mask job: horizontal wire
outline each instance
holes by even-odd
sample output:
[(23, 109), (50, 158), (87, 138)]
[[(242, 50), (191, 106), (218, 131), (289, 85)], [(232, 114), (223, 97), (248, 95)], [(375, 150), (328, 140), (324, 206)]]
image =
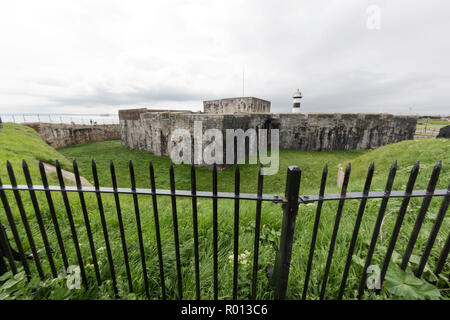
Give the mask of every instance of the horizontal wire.
[[(305, 195), (299, 196), (299, 203), (306, 204), (316, 202), (320, 200), (329, 201), (344, 199), (374, 199), (387, 197), (392, 198), (417, 197), (434, 196), (445, 196), (448, 190), (440, 189), (433, 192), (427, 192), (427, 190), (416, 190), (409, 194), (404, 191), (393, 191), (388, 195), (382, 191), (371, 191), (366, 195), (362, 192), (347, 192), (343, 197), (340, 193), (330, 194), (326, 194), (322, 197), (319, 195)], [(59, 186), (50, 186), (46, 188), (40, 185), (32, 186), (31, 188), (26, 185), (19, 185), (15, 186), (9, 185), (0, 185), (0, 190), (8, 190), (27, 191), (29, 190), (58, 192), (62, 191), (71, 192), (79, 192), (94, 193), (98, 192), (106, 194), (110, 193), (127, 194), (153, 195), (152, 189), (137, 188), (134, 190), (130, 188), (119, 188), (115, 189), (111, 187), (101, 187), (97, 189), (94, 187), (84, 187), (78, 188), (74, 186), (67, 186), (63, 188)], [(237, 194), (228, 192), (218, 192), (215, 196), (212, 192), (198, 191), (194, 194), (188, 190), (177, 190), (172, 194), (171, 190), (161, 189), (155, 189), (155, 195), (164, 196), (169, 196), (173, 195), (182, 197), (213, 198), (224, 199), (256, 200), (271, 201), (277, 203), (285, 202), (285, 198), (279, 195), (263, 194), (260, 198), (257, 194), (243, 193)]]

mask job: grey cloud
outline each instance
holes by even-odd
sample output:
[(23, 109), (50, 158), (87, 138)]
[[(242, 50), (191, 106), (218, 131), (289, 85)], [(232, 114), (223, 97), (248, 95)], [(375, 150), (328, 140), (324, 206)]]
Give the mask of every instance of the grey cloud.
[(112, 91), (106, 88), (98, 87), (94, 89), (92, 93), (86, 94), (82, 94), (51, 98), (50, 100), (61, 105), (80, 105), (84, 106), (107, 105), (127, 105), (147, 103), (154, 103), (162, 101), (189, 101), (202, 99), (201, 95), (189, 91), (189, 90), (177, 87), (163, 86), (157, 86), (159, 87), (143, 88), (135, 88), (134, 90), (121, 93)]
[[(271, 100), (273, 112), (290, 112), (293, 92), (298, 88), (303, 92), (302, 112), (378, 112), (407, 113), (412, 106), (414, 112), (450, 114), (449, 98), (450, 76), (450, 44), (447, 40), (450, 24), (447, 14), (450, 8), (450, 3), (439, 1), (419, 1), (397, 2), (374, 0), (336, 2), (328, 1), (239, 1), (209, 2), (194, 2), (123, 4), (85, 5), (80, 16), (70, 10), (61, 10), (57, 20), (41, 18), (50, 12), (47, 4), (41, 2), (30, 19), (35, 16), (41, 19), (30, 23), (47, 24), (45, 30), (58, 30), (63, 27), (54, 21), (82, 21), (75, 29), (62, 30), (63, 38), (51, 38), (28, 51), (16, 45), (17, 38), (32, 42), (31, 30), (3, 33), (0, 29), (0, 51), (6, 56), (0, 60), (0, 90), (0, 111), (4, 108), (56, 110), (65, 106), (86, 110), (96, 106), (147, 105), (175, 102), (197, 110), (202, 100), (241, 95), (242, 67), (246, 69), (246, 94)], [(381, 6), (382, 28), (376, 32), (366, 29), (366, 7), (373, 4)], [(26, 105), (19, 99), (14, 103), (12, 96), (28, 96)], [(12, 15), (4, 15), (3, 21), (11, 16), (10, 26), (18, 19)], [(185, 11), (183, 6), (192, 6), (191, 10)], [(210, 12), (216, 3), (219, 9)], [(36, 96), (34, 107), (30, 101)]]

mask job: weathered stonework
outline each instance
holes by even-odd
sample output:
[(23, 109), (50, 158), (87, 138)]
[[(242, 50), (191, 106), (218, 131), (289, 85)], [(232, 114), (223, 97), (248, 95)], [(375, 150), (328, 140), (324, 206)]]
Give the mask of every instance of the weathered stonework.
[(396, 116), (389, 114), (304, 114), (282, 113), (273, 115), (271, 127), (280, 129), (280, 148), (285, 149), (289, 149), (311, 151), (323, 151), (344, 150), (367, 149), (376, 148), (380, 146), (405, 140), (413, 139), (417, 121), (416, 117), (406, 116)]
[(28, 123), (24, 125), (31, 127), (37, 131), (42, 138), (44, 140), (50, 145), (55, 148), (59, 148), (67, 146), (99, 141), (113, 140), (120, 139), (120, 125), (116, 124), (108, 125), (83, 125), (40, 123)]
[(187, 110), (174, 110), (156, 109), (152, 109), (141, 108), (137, 109), (132, 109), (120, 110), (118, 111), (119, 115), (119, 119), (124, 120), (139, 120), (140, 118), (140, 114), (143, 113), (162, 113), (166, 112), (177, 113), (191, 113), (191, 111)]
[(440, 128), (439, 135), (438, 133), (437, 138), (450, 138), (450, 125)]
[(259, 129), (280, 129), (280, 148), (309, 151), (322, 151), (368, 149), (413, 138), (417, 121), (416, 117), (404, 116), (396, 116), (388, 114), (314, 114), (282, 113), (278, 114), (262, 113), (243, 114), (245, 113), (228, 114), (155, 112), (140, 112), (138, 120), (130, 120), (122, 116), (120, 120), (122, 145), (135, 149), (149, 151), (157, 155), (169, 156), (171, 151), (170, 136), (175, 129), (188, 129), (193, 137), (194, 121), (202, 121), (204, 131), (211, 128), (222, 130), (224, 141), (224, 149), (223, 156), (225, 161), (226, 129), (241, 129), (245, 131), (250, 128)]
[(270, 101), (268, 101), (253, 97), (240, 97), (238, 98), (229, 98), (217, 100), (211, 100), (203, 102), (204, 108), (204, 113), (224, 114), (245, 113), (270, 113)]
[[(194, 137), (194, 121), (201, 121), (202, 125), (203, 135), (207, 129), (217, 129), (222, 132), (224, 140), (224, 149), (223, 153), (224, 163), (226, 158), (225, 146), (226, 142), (226, 129), (243, 129), (244, 131), (250, 128), (263, 128), (268, 129), (270, 126), (270, 114), (238, 114), (234, 115), (224, 114), (177, 113), (166, 112), (162, 113), (145, 113), (141, 114), (141, 119), (137, 120), (120, 120), (122, 145), (135, 149), (149, 151), (156, 155), (165, 156), (169, 156), (171, 151), (172, 146), (170, 142), (170, 137), (172, 132), (177, 129), (187, 129)], [(210, 142), (204, 140), (203, 143), (206, 144)]]
[[(270, 102), (252, 97), (242, 97), (216, 100), (204, 101), (204, 113), (196, 113), (185, 111), (151, 110), (142, 109), (120, 110), (119, 115), (122, 145), (135, 149), (149, 151), (157, 155), (170, 156), (174, 143), (170, 141), (173, 132), (178, 129), (189, 130), (191, 138), (194, 137), (194, 125), (197, 121), (201, 121), (204, 134), (207, 129), (217, 129), (222, 133), (224, 146), (222, 154), (218, 159), (223, 155), (223, 163), (226, 163), (227, 129), (242, 129), (245, 133), (248, 129), (279, 129), (279, 148), (284, 149), (289, 149), (309, 151), (323, 151), (368, 149), (413, 138), (416, 128), (417, 118), (408, 116), (396, 116), (388, 114), (311, 114), (289, 113), (270, 114)], [(203, 147), (210, 144), (203, 135)], [(191, 155), (194, 154), (194, 144), (191, 139)], [(249, 151), (248, 138), (245, 146), (247, 156)], [(270, 130), (268, 130), (267, 141), (270, 145)]]

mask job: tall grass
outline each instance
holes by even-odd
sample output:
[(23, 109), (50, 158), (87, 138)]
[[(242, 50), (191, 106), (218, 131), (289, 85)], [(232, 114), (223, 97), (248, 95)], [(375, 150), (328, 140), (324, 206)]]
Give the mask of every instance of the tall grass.
[[(264, 177), (264, 193), (284, 194), (287, 165), (297, 165), (303, 170), (300, 190), (301, 194), (313, 194), (318, 192), (323, 165), (327, 162), (330, 169), (326, 193), (337, 192), (336, 179), (338, 164), (353, 163), (349, 190), (361, 191), (369, 163), (374, 160), (376, 170), (371, 190), (383, 190), (389, 167), (395, 159), (399, 161), (399, 168), (393, 189), (403, 190), (411, 167), (418, 158), (421, 162), (421, 169), (415, 189), (425, 189), (433, 166), (439, 159), (443, 159), (443, 168), (437, 188), (447, 188), (450, 176), (447, 166), (450, 161), (450, 143), (447, 139), (446, 140), (407, 141), (371, 150), (315, 153), (289, 150), (280, 150), (280, 169), (277, 175)], [(28, 161), (35, 184), (41, 184), (35, 159), (51, 162), (58, 158), (66, 169), (70, 169), (70, 159), (76, 159), (82, 175), (92, 182), (91, 159), (96, 160), (101, 186), (111, 186), (109, 160), (114, 159), (119, 187), (130, 187), (128, 160), (133, 160), (138, 188), (149, 188), (148, 161), (152, 161), (155, 168), (157, 188), (169, 189), (169, 159), (122, 147), (119, 141), (94, 143), (54, 150), (43, 143), (35, 133), (21, 126), (7, 124), (0, 132), (0, 159), (9, 160), (13, 163), (19, 183), (24, 183), (20, 161), (22, 157)], [(124, 299), (144, 299), (145, 295), (133, 201), (130, 195), (120, 195), (134, 291), (129, 293), (116, 209), (112, 195), (102, 195), (120, 296)], [(85, 194), (101, 276), (104, 281), (99, 288), (96, 283), (92, 259), (78, 195), (69, 193), (70, 201), (88, 277), (89, 290), (73, 290), (64, 296), (73, 299), (108, 299), (114, 296), (99, 213), (94, 194)], [(301, 295), (315, 216), (316, 204), (300, 205), (297, 221), (287, 299), (299, 299)], [(257, 293), (256, 299), (272, 299), (273, 293), (266, 276), (266, 267), (273, 263), (281, 225), (282, 210), (279, 204), (263, 203)], [(219, 299), (232, 298), (233, 267), (232, 262), (234, 203), (229, 200), (219, 200)], [(256, 202), (241, 201), (239, 236), (239, 276), (238, 299), (246, 299), (250, 296)], [(183, 298), (195, 299), (194, 245), (191, 200), (177, 198), (183, 288)], [(201, 297), (208, 300), (213, 297), (212, 199), (198, 199), (198, 208)], [(330, 299), (336, 298), (353, 229), (359, 201), (352, 200), (345, 203), (325, 298)], [(152, 202), (150, 197), (140, 196), (139, 200), (151, 299), (161, 299), (159, 270)], [(158, 203), (167, 298), (177, 298), (177, 282), (171, 206), (169, 197), (158, 197)], [(308, 294), (309, 299), (318, 298), (338, 203), (324, 203)], [(380, 200), (368, 200), (354, 255), (356, 260), (365, 258), (379, 206)], [(401, 200), (390, 199), (374, 258), (372, 263), (381, 265)], [(78, 264), (63, 202), (59, 193), (53, 193), (55, 207), (71, 265)], [(394, 253), (402, 255), (421, 203), (421, 199), (412, 199)], [(39, 193), (38, 200), (58, 268), (64, 273), (61, 257), (57, 248), (57, 241), (45, 196)], [(414, 250), (414, 258), (421, 255), (440, 204), (440, 199), (433, 199)], [(256, 192), (257, 180), (257, 165), (241, 165), (241, 192)], [(28, 193), (21, 194), (37, 247), (44, 248)], [(363, 267), (357, 263), (353, 263), (350, 270), (345, 298), (354, 299)], [(449, 231), (450, 224), (447, 216), (441, 228), (429, 261), (429, 267), (434, 265)], [(176, 189), (190, 189), (190, 166), (175, 165)], [(218, 173), (219, 191), (234, 192), (234, 167)], [(197, 184), (199, 190), (211, 191), (212, 179), (210, 169), (197, 168)], [(7, 192), (9, 202), (13, 209), (18, 227), (24, 229), (12, 193)], [(50, 291), (37, 290), (29, 293), (28, 298), (53, 298)], [(391, 293), (383, 289), (379, 297), (368, 291), (365, 298), (394, 298)], [(50, 276), (49, 266), (44, 254), (40, 255), (46, 275)], [(1, 166), (0, 176), (5, 184), (9, 182), (4, 165)], [(7, 225), (3, 206), (0, 204), (0, 223)], [(29, 244), (21, 233), (25, 251), (30, 252)], [(450, 270), (448, 262), (442, 274), (448, 278)], [(56, 176), (50, 176), (51, 184), (57, 184)], [(9, 228), (8, 235), (12, 238)]]

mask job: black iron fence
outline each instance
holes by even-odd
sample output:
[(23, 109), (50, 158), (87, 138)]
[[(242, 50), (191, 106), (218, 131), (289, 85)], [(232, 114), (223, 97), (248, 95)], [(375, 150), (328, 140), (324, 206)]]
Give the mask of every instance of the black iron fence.
[[(258, 175), (257, 194), (240, 193), (240, 173), (238, 165), (235, 171), (235, 190), (231, 193), (218, 191), (216, 165), (212, 171), (212, 192), (197, 191), (195, 166), (191, 167), (191, 190), (177, 190), (175, 185), (174, 168), (170, 166), (170, 190), (156, 189), (154, 166), (149, 162), (150, 189), (136, 188), (134, 168), (130, 160), (129, 167), (131, 182), (130, 188), (118, 188), (114, 163), (110, 163), (112, 187), (100, 187), (96, 164), (92, 160), (93, 187), (82, 186), (77, 162), (72, 163), (77, 186), (66, 186), (60, 164), (56, 161), (56, 169), (59, 185), (50, 187), (43, 163), (38, 164), (43, 185), (34, 185), (26, 162), (23, 161), (23, 171), (27, 185), (18, 185), (12, 165), (7, 161), (7, 169), (11, 185), (3, 185), (0, 179), (0, 196), (4, 211), (0, 219), (7, 218), (9, 231), (13, 239), (9, 241), (5, 227), (0, 228), (0, 273), (9, 269), (16, 274), (18, 270), (17, 261), (21, 264), (29, 280), (34, 269), (42, 280), (49, 276), (42, 268), (43, 251), (49, 264), (51, 277), (57, 277), (57, 268), (54, 260), (55, 250), (59, 254), (66, 270), (69, 266), (68, 255), (61, 231), (61, 219), (57, 217), (53, 196), (56, 193), (61, 194), (83, 285), (88, 287), (86, 264), (87, 257), (82, 255), (79, 238), (80, 228), (74, 221), (74, 215), (68, 193), (78, 194), (95, 277), (98, 285), (108, 279), (101, 278), (90, 218), (96, 212), (89, 212), (85, 198), (85, 194), (95, 194), (109, 269), (109, 278), (112, 282), (115, 294), (119, 296), (115, 269), (118, 261), (114, 261), (110, 241), (109, 226), (106, 221), (102, 195), (113, 194), (115, 204), (122, 251), (129, 291), (133, 293), (133, 282), (120, 199), (118, 195), (132, 195), (139, 246), (140, 261), (146, 297), (150, 298), (149, 282), (141, 213), (138, 197), (151, 197), (159, 268), (160, 288), (160, 298), (166, 299), (166, 278), (164, 268), (157, 197), (169, 197), (171, 201), (176, 272), (177, 298), (183, 299), (183, 282), (181, 268), (177, 197), (186, 197), (192, 199), (192, 216), (196, 298), (200, 300), (200, 264), (199, 251), (198, 198), (212, 199), (213, 267), (213, 285), (214, 299), (218, 299), (219, 284), (218, 243), (218, 229), (219, 199), (234, 200), (233, 257), (233, 299), (238, 297), (238, 273), (240, 200), (256, 201), (256, 212), (254, 228), (253, 259), (250, 298), (255, 298), (258, 278), (261, 226), (261, 209), (263, 201), (282, 204), (283, 210), (281, 234), (273, 266), (266, 266), (270, 282), (274, 287), (275, 299), (282, 299), (286, 297), (297, 216), (300, 206), (317, 202), (314, 225), (304, 277), (302, 298), (306, 300), (315, 253), (323, 202), (337, 201), (338, 205), (320, 288), (320, 299), (324, 298), (341, 220), (344, 210), (344, 203), (348, 200), (360, 200), (359, 206), (350, 242), (337, 298), (343, 297), (366, 205), (369, 199), (381, 199), (363, 270), (360, 276), (358, 298), (362, 297), (365, 289), (367, 272), (372, 260), (388, 202), (392, 198), (402, 199), (382, 267), (379, 281), (383, 284), (404, 219), (411, 198), (423, 198), (422, 203), (402, 258), (401, 268), (405, 270), (414, 248), (432, 198), (439, 197), (443, 199), (415, 273), (416, 277), (421, 277), (446, 214), (450, 197), (450, 187), (446, 190), (435, 190), (441, 169), (441, 161), (434, 168), (426, 190), (413, 190), (419, 170), (419, 161), (412, 168), (405, 191), (392, 191), (397, 165), (395, 161), (390, 169), (385, 191), (369, 191), (374, 173), (374, 164), (370, 165), (362, 192), (347, 192), (351, 168), (350, 163), (346, 168), (340, 194), (324, 194), (328, 172), (327, 165), (323, 170), (319, 195), (300, 195), (301, 170), (293, 165), (287, 169), (286, 190), (284, 196), (263, 193), (263, 177), (261, 168)], [(44, 246), (44, 250), (38, 250), (30, 224), (30, 215), (26, 212), (22, 196), (23, 191), (28, 193)], [(44, 193), (50, 214), (51, 222), (57, 241), (58, 251), (50, 242), (36, 193)], [(434, 273), (439, 276), (447, 260), (450, 248), (450, 232), (434, 268)], [(24, 232), (19, 232), (18, 223), (7, 196), (8, 191), (13, 193)], [(31, 253), (26, 253), (24, 247), (29, 248)], [(33, 260), (35, 268), (29, 267)]]

